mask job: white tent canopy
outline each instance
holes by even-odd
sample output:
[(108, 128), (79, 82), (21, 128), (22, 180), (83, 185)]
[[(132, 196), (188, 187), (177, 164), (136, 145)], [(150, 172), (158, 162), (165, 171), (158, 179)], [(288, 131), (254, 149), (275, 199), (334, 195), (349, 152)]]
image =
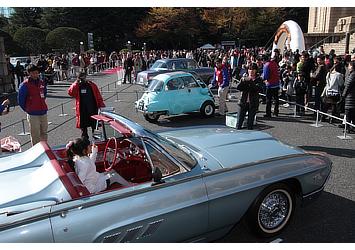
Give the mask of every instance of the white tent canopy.
[(215, 49), (215, 47), (210, 44), (206, 44), (202, 46), (201, 45), (200, 49)]

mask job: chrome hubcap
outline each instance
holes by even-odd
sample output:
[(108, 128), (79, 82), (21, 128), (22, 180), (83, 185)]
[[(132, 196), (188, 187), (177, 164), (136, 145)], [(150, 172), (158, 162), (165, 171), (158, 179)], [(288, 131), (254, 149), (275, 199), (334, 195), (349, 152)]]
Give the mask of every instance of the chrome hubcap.
[(258, 216), (259, 223), (262, 228), (266, 231), (276, 229), (281, 226), (284, 226), (288, 220), (291, 211), (290, 209), (292, 200), (290, 196), (286, 191), (282, 190), (275, 190), (275, 191), (266, 196), (261, 205), (259, 209)]

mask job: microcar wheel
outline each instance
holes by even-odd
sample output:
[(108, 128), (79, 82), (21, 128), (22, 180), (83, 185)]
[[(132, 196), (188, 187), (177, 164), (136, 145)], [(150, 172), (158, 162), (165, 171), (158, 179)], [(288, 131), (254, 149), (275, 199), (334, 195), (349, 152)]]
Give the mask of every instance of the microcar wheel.
[(211, 102), (205, 102), (202, 106), (200, 110), (201, 114), (205, 117), (212, 117), (214, 115), (215, 111), (215, 105)]
[(161, 115), (155, 114), (144, 114), (145, 119), (149, 122), (154, 123), (156, 123), (158, 120), (160, 116)]
[(254, 202), (249, 212), (248, 217), (249, 222), (254, 232), (258, 235), (264, 237), (270, 237), (274, 236), (278, 234), (286, 227), (290, 220), (293, 214), (295, 207), (295, 197), (293, 193), (289, 187), (283, 183), (279, 183), (268, 187), (264, 190)]

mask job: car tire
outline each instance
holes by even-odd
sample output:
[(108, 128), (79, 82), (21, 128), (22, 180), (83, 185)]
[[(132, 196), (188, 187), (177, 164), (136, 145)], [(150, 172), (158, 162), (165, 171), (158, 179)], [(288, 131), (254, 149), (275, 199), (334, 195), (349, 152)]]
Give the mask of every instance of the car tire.
[(207, 117), (212, 117), (214, 115), (215, 111), (215, 106), (212, 101), (208, 101), (204, 103), (203, 104), (200, 109), (200, 114), (201, 112), (202, 116)]
[(283, 183), (278, 183), (265, 188), (253, 203), (249, 210), (247, 219), (251, 228), (258, 236), (265, 237), (272, 237), (278, 234), (287, 226), (291, 219), (295, 209), (295, 194), (291, 191), (293, 190)]
[(155, 114), (144, 114), (144, 117), (148, 122), (155, 123), (157, 122), (160, 116), (161, 115)]

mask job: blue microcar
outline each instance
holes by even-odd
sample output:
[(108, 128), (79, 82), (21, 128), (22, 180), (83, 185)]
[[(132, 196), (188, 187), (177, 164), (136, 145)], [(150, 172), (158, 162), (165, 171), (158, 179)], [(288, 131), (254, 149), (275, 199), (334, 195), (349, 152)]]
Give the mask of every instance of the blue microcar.
[(205, 83), (191, 74), (186, 72), (172, 72), (158, 75), (152, 79), (147, 91), (143, 95), (136, 103), (136, 108), (143, 113), (146, 120), (150, 122), (155, 122), (159, 119), (160, 115), (175, 115), (197, 111), (206, 117), (210, 117), (214, 115), (216, 107), (212, 92), (208, 88)]

